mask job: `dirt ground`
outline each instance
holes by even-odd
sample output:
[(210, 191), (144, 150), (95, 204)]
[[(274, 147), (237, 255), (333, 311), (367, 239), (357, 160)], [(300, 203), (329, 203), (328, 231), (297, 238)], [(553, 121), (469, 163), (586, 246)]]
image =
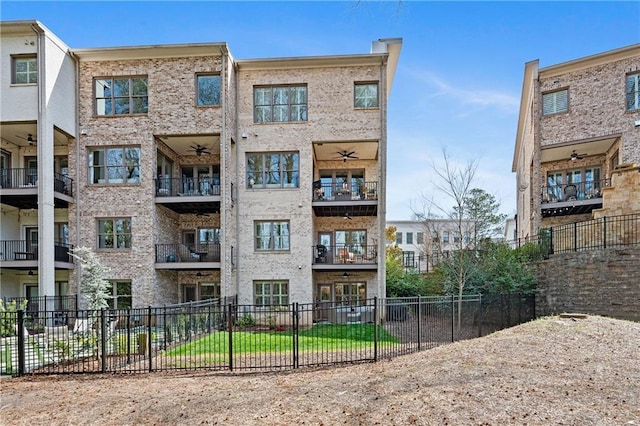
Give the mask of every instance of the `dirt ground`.
[(598, 317), (584, 319), (549, 317), (498, 332), (482, 338), (454, 343), (419, 353), (370, 364), (273, 374), (165, 374), (56, 376), (1, 379), (0, 424), (57, 424), (160, 425), (169, 424), (282, 425), (297, 424), (330, 425), (338, 424), (359, 425), (640, 425), (640, 324)]

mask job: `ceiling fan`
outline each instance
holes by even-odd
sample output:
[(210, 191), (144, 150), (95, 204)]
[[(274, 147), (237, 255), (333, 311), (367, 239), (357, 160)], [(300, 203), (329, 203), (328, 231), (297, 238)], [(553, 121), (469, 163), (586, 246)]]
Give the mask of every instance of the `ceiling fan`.
[(578, 154), (576, 150), (573, 150), (570, 156), (570, 160), (573, 161), (580, 160), (584, 158), (587, 154)]
[(207, 154), (207, 155), (211, 154), (211, 151), (205, 146), (203, 146), (199, 144), (194, 144), (196, 145), (191, 145), (189, 151), (195, 152), (196, 156), (200, 156), (203, 154)]
[(339, 154), (343, 160), (343, 162), (345, 162), (349, 159), (358, 159), (358, 157), (354, 156), (355, 152), (355, 151), (348, 152), (347, 150), (342, 150), (344, 151), (337, 151), (337, 154)]
[(22, 136), (18, 135), (15, 136), (19, 138), (25, 140), (30, 144), (28, 145), (33, 145), (37, 143), (37, 141), (33, 136), (31, 133), (28, 133), (26, 138)]

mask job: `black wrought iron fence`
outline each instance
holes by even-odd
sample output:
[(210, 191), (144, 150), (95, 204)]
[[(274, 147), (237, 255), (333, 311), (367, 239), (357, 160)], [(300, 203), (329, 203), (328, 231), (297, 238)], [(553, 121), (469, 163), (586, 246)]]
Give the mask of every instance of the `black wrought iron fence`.
[(67, 312), (62, 319), (55, 310), (37, 312), (37, 327), (31, 327), (33, 315), (25, 311), (0, 313), (0, 367), (3, 374), (33, 374), (146, 372), (171, 370), (258, 371), (287, 370), (303, 367), (374, 361), (431, 348), (458, 340), (481, 336), (499, 329), (533, 319), (535, 314), (533, 297), (516, 295), (493, 297), (475, 295), (459, 298), (454, 296), (389, 299), (371, 299), (354, 303), (323, 302), (277, 306), (240, 305), (213, 300), (207, 302), (135, 309)]
[(536, 236), (523, 239), (519, 239), (508, 242), (513, 248), (520, 248), (530, 243), (538, 247), (540, 254), (545, 255), (576, 251), (612, 248), (640, 245), (640, 214), (605, 217), (546, 228), (542, 228)]

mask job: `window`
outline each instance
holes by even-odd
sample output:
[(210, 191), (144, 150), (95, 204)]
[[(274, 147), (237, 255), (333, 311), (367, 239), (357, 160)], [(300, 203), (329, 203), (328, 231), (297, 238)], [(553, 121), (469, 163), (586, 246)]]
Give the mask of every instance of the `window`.
[(403, 242), (403, 236), (402, 232), (397, 232), (396, 235), (396, 244), (402, 244)]
[(91, 184), (109, 184), (140, 183), (140, 147), (116, 147), (112, 148), (94, 149), (89, 152), (89, 178)]
[(443, 231), (442, 235), (442, 239), (443, 243), (449, 243), (449, 231)]
[(545, 202), (557, 202), (568, 201), (572, 199), (582, 200), (601, 197), (601, 189), (602, 185), (601, 176), (601, 167), (589, 167), (578, 169), (553, 171), (547, 173), (547, 184), (546, 189)]
[(346, 305), (361, 305), (365, 303), (366, 297), (366, 283), (335, 283), (335, 298), (336, 302)]
[(95, 101), (96, 115), (103, 116), (128, 115), (131, 114), (146, 114), (148, 111), (148, 97), (147, 76), (142, 77), (108, 78), (95, 79)]
[(197, 106), (205, 106), (220, 105), (220, 75), (197, 75)]
[(269, 306), (286, 305), (289, 303), (288, 292), (288, 281), (254, 281), (254, 296), (255, 305), (260, 306)]
[(299, 187), (299, 152), (285, 152), (283, 153), (251, 153), (247, 154), (247, 188), (295, 188)]
[(200, 300), (216, 299), (220, 299), (220, 283), (200, 283)]
[(117, 218), (115, 219), (102, 219), (98, 220), (98, 248), (103, 249), (130, 249), (132, 240), (131, 229), (131, 218)]
[(549, 115), (568, 111), (568, 89), (563, 90), (555, 91), (556, 92), (547, 93), (542, 95), (543, 111), (543, 115)]
[(417, 244), (424, 244), (424, 233), (422, 232), (417, 232)]
[(130, 309), (132, 306), (132, 296), (131, 281), (111, 281), (109, 287), (109, 291), (112, 297), (112, 298), (108, 300), (109, 306), (112, 309)]
[(378, 108), (379, 104), (378, 97), (378, 83), (355, 83), (354, 92), (354, 108)]
[(460, 233), (456, 231), (452, 234), (454, 234), (454, 243), (459, 243), (460, 241)]
[(413, 244), (413, 233), (411, 232), (407, 232), (406, 235), (406, 244)]
[(254, 123), (307, 121), (307, 85), (299, 86), (280, 86), (254, 87)]
[(13, 56), (12, 79), (12, 84), (33, 84), (37, 83), (37, 60), (36, 56), (28, 55), (30, 56)]
[(289, 223), (288, 221), (255, 221), (255, 249), (258, 251), (286, 251), (290, 250)]
[[(336, 230), (335, 235), (336, 251), (335, 255), (339, 257), (345, 255), (350, 256), (349, 253), (358, 254), (366, 253), (366, 240), (367, 242), (366, 234), (366, 230)], [(347, 249), (347, 253), (343, 252)]]
[(626, 110), (631, 111), (640, 109), (640, 73), (636, 73), (627, 75), (626, 80)]
[(464, 242), (465, 244), (469, 244), (471, 241), (471, 233), (469, 231), (465, 231), (464, 234)]
[(324, 200), (330, 200), (343, 198), (350, 199), (364, 199), (366, 195), (367, 189), (371, 189), (375, 190), (375, 186), (368, 188), (365, 182), (365, 169), (338, 169), (336, 170), (320, 170), (320, 183)]

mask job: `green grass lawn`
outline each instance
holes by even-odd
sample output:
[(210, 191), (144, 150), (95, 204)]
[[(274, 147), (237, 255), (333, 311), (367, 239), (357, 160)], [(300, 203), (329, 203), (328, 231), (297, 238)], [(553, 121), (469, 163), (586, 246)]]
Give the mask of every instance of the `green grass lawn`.
[[(374, 346), (375, 324), (320, 324), (299, 332), (298, 346), (300, 352), (356, 349)], [(261, 331), (257, 332), (241, 331), (235, 331), (232, 336), (233, 353), (281, 352), (293, 350), (293, 336), (292, 331)], [(214, 332), (202, 338), (179, 346), (165, 353), (169, 356), (187, 355), (192, 356), (206, 354), (229, 354), (229, 332)], [(382, 346), (398, 342), (397, 338), (389, 333), (382, 327), (378, 325), (378, 344)]]

